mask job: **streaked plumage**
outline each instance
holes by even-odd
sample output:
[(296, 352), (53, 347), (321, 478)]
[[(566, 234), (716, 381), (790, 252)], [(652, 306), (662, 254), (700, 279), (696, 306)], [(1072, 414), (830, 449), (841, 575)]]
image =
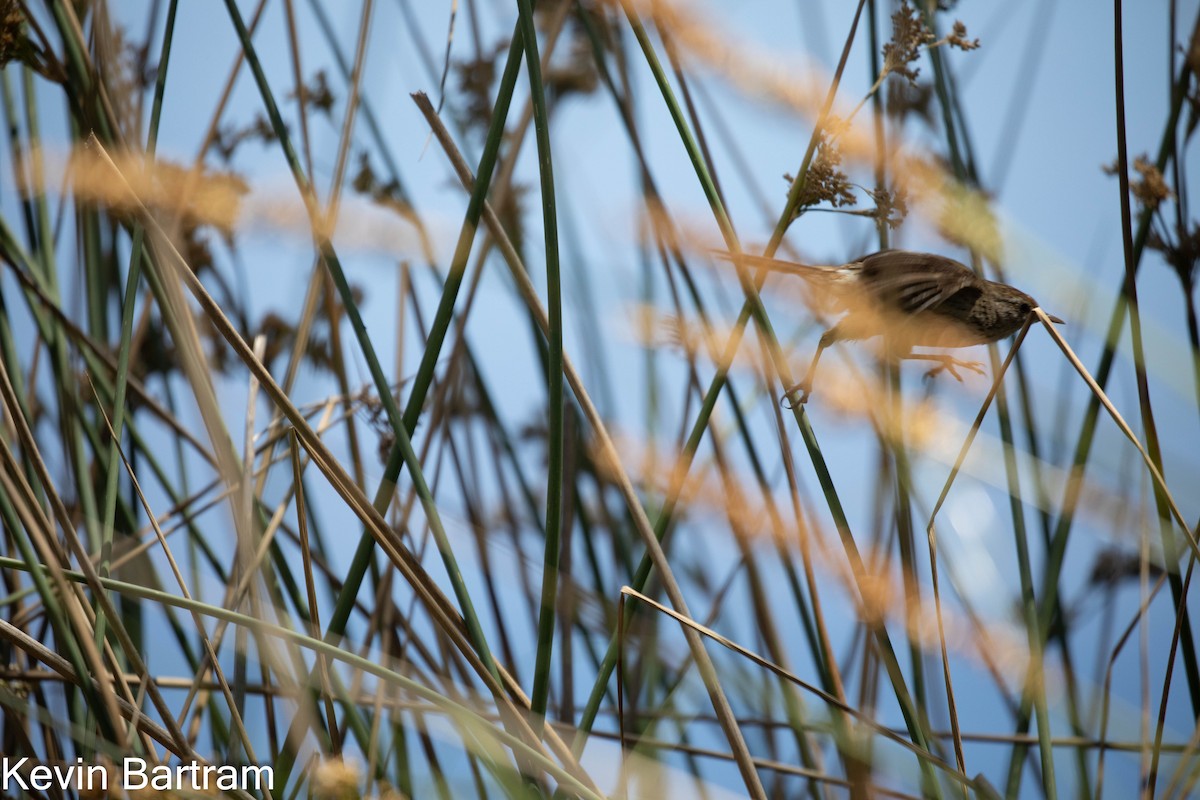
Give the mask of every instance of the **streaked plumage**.
[[(833, 300), (836, 307), (847, 312), (835, 326), (824, 333), (805, 379), (788, 393), (800, 390), (802, 403), (807, 396), (816, 365), (824, 349), (836, 341), (865, 339), (884, 334), (888, 350), (898, 358), (910, 357), (913, 346), (957, 348), (997, 341), (1018, 332), (1037, 304), (1032, 297), (1006, 284), (984, 279), (962, 264), (945, 256), (901, 250), (884, 250), (840, 266), (814, 266), (756, 256), (737, 256), (743, 266), (800, 276)], [(923, 355), (916, 358), (939, 361), (956, 376), (954, 366), (976, 367), (945, 356)], [(732, 259), (732, 254), (722, 253), (723, 258)]]

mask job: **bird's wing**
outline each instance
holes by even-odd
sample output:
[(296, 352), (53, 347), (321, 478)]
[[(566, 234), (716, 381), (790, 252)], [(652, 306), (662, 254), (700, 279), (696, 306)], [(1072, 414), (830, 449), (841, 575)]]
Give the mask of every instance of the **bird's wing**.
[(968, 275), (950, 277), (944, 272), (914, 272), (890, 277), (880, 283), (879, 288), (885, 293), (893, 296), (900, 310), (915, 315), (940, 305), (953, 295), (973, 284), (974, 276)]
[(965, 266), (951, 259), (934, 254), (895, 250), (887, 250), (865, 257), (862, 262), (863, 277), (873, 293), (889, 307), (910, 314), (918, 314), (938, 306), (962, 290), (977, 285), (980, 279)]

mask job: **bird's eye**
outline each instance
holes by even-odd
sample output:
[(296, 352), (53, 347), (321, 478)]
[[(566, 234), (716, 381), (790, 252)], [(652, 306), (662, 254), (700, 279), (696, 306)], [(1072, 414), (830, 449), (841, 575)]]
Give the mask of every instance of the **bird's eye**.
[(1022, 301), (1019, 307), (1021, 312), (1021, 313), (1026, 315), (1030, 313), (1032, 309), (1030, 303)]

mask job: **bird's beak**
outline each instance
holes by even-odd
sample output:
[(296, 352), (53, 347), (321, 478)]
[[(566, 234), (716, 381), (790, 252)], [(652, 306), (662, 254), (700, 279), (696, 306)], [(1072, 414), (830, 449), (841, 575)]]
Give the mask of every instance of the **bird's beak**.
[(1039, 305), (1038, 309), (1048, 318), (1050, 322), (1057, 324), (1065, 324), (1064, 320), (1054, 315), (1050, 314), (1043, 309)]

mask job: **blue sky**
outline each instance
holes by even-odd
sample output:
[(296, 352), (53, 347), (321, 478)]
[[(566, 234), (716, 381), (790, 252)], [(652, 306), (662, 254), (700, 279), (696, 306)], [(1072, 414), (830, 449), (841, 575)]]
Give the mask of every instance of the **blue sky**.
[[(1093, 368), (1122, 271), (1118, 183), (1100, 170), (1115, 157), (1111, 7), (1086, 0), (994, 4), (964, 0), (954, 12), (983, 43), (979, 51), (945, 55), (962, 88), (967, 126), (987, 190), (1002, 182), (993, 202), (1006, 236), (1006, 275), (1068, 321), (1063, 333)], [(598, 95), (565, 103), (553, 113), (552, 138), (562, 218), (572, 220), (567, 263), (567, 347), (588, 377), (598, 375), (602, 366), (588, 361), (580, 302), (599, 309), (607, 369), (619, 379), (611, 404), (603, 409), (617, 428), (636, 433), (652, 427), (666, 444), (680, 424), (678, 392), (665, 396), (660, 419), (647, 420), (642, 353), (630, 331), (633, 305), (642, 301), (642, 267), (635, 238), (642, 213), (631, 153), (612, 103)], [(378, 0), (363, 86), (446, 263), (467, 202), (408, 93), (422, 90), (437, 98), (436, 78), (427, 73), (397, 1)], [(1155, 406), (1165, 430), (1166, 471), (1191, 519), (1200, 511), (1200, 497), (1187, 491), (1200, 437), (1178, 283), (1153, 252), (1146, 254), (1140, 284)], [(223, 7), (214, 2), (182, 2), (159, 149), (166, 158), (192, 160), (238, 46)], [(751, 0), (703, 5), (703, 13), (748, 51), (802, 67), (812, 61), (828, 72), (837, 58), (854, 3)], [(691, 76), (721, 115), (754, 182), (777, 214), (786, 194), (782, 175), (797, 170), (813, 120), (741, 91), (702, 65)], [(946, 509), (945, 546), (970, 572), (976, 602), (999, 620), (1008, 618), (1016, 579), (1006, 495), (981, 477), (967, 476)], [(544, 396), (521, 311), (498, 264), (491, 264), (467, 334), (501, 393), (501, 410), (516, 428), (538, 414)], [(393, 363), (398, 260), (420, 258), (403, 225), (348, 193), (343, 218), (363, 224), (380, 239), (334, 238), (353, 280), (367, 288), (366, 320), (385, 364)], [(1168, 102), (1167, 3), (1127, 3), (1125, 15), (1126, 112), (1130, 158), (1157, 149)], [(237, 265), (222, 255), (222, 269), (249, 289), (251, 314), (299, 309), (313, 251), (304, 231), (254, 224), (239, 232)], [(674, 215), (716, 241), (716, 231), (692, 169), (631, 40), (631, 71), (649, 162)], [(803, 254), (848, 259), (870, 247), (874, 232), (865, 220), (813, 213), (793, 226), (787, 240)], [(841, 419), (818, 399), (810, 409), (840, 482), (864, 469), (874, 440), (864, 422)], [(253, 185), (250, 206), (258, 211), (297, 200), (279, 148), (250, 142), (232, 163)], [(715, 158), (743, 242), (765, 242), (774, 221), (760, 215), (755, 194), (735, 169), (730, 145), (710, 130)], [(1044, 402), (1083, 408), (1079, 384), (1063, 381), (1064, 363), (1044, 333), (1035, 330), (1026, 345), (1027, 366)], [(257, 42), (273, 86), (292, 85), (282, 3), (272, 2)], [(341, 102), (346, 94), (307, 3), (295, 2), (306, 77), (324, 67)], [(1142, 502), (1147, 494), (1119, 483), (1134, 454), (1106, 423), (1096, 455), (1098, 479)], [(795, 361), (800, 364), (817, 341), (807, 314), (782, 294), (767, 299), (782, 340), (798, 341)], [(1081, 594), (1092, 555), (1113, 538), (1101, 523), (1082, 523), (1070, 554), (1079, 566), (1064, 582), (1067, 596)], [(317, 117), (311, 127), (317, 186), (326, 197), (339, 134), (337, 125)], [(440, 69), (450, 3), (415, 2), (414, 12)], [(939, 402), (957, 419), (970, 419), (987, 386), (980, 380), (939, 385)], [(478, 6), (485, 50), (507, 39), (515, 17), (514, 4), (495, 1)], [(852, 105), (870, 85), (865, 30), (859, 32), (840, 97)], [(244, 70), (232, 96), (226, 120), (245, 126), (261, 107), (256, 87)], [(964, 256), (916, 219), (897, 236), (897, 245)], [(1131, 361), (1122, 357), (1109, 394), (1137, 429)], [(929, 458), (918, 464), (918, 491), (928, 508), (945, 478), (947, 464)], [(966, 667), (965, 698), (982, 714), (994, 707), (984, 677)], [(529, 214), (530, 270), (541, 285), (540, 216)], [(451, 55), (465, 58), (474, 48), (465, 12), (459, 16)], [(307, 374), (296, 393), (302, 402), (333, 391), (325, 377)], [(657, 360), (664, 385), (678, 386), (683, 361), (664, 351)], [(335, 22), (343, 48), (352, 50), (358, 21), (349, 7)], [(717, 557), (736, 557), (726, 534), (714, 532), (697, 540)], [(909, 141), (938, 150), (941, 134), (918, 123), (908, 124)], [(531, 140), (524, 147), (517, 178), (537, 187), (536, 162)], [(238, 375), (221, 388), (231, 409), (243, 402), (244, 379)], [(711, 282), (707, 291), (736, 310), (732, 284)], [(140, 32), (143, 3), (114, 8)], [(1074, 440), (1069, 424), (1056, 444), (1060, 466)], [(869, 514), (869, 498), (849, 496), (857, 522)], [(1179, 20), (1195, 19), (1197, 2), (1179, 3)], [(360, 119), (354, 152), (372, 148)], [(1172, 724), (1188, 724), (1186, 708), (1171, 709)], [(436, 298), (427, 279), (419, 287), (426, 305)], [(415, 366), (416, 344), (409, 330), (408, 370)], [(1168, 635), (1159, 616), (1152, 633), (1160, 643)], [(1013, 109), (1023, 107), (1023, 124), (1012, 128)], [(1189, 160), (1185, 178), (1194, 188), (1197, 175)], [(1004, 172), (997, 167), (1001, 152), (1012, 153)], [(294, 121), (296, 103), (286, 102), (285, 116)], [(587, 286), (570, 276), (588, 270)], [(398, 246), (383, 242), (400, 228)], [(662, 299), (666, 285), (657, 277), (656, 296)], [(513, 117), (526, 101), (520, 89)], [(994, 439), (994, 418), (984, 430)], [(536, 187), (528, 205), (536, 212)]]

